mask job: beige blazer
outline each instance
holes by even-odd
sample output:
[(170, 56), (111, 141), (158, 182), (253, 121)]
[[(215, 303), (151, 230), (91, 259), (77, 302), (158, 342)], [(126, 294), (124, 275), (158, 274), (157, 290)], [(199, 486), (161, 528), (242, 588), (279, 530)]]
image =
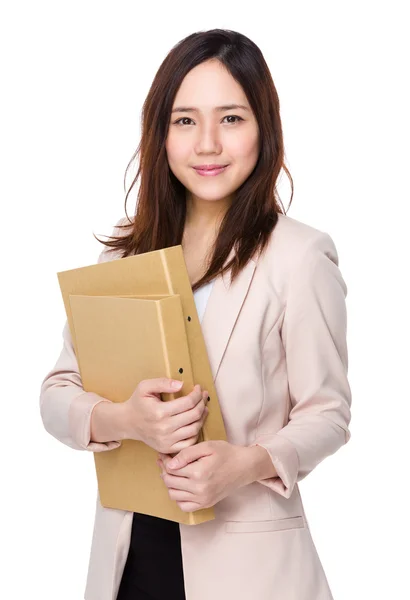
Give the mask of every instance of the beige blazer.
[[(349, 440), (351, 392), (347, 376), (348, 358), (346, 339), (346, 286), (338, 266), (338, 256), (333, 240), (328, 234), (280, 213), (265, 254), (250, 261), (232, 286), (228, 285), (229, 273), (216, 279), (203, 317), (202, 328), (229, 441), (244, 446), (259, 444), (268, 451), (279, 477), (254, 482), (240, 489), (215, 505), (216, 519), (196, 526), (180, 525), (186, 600), (274, 600), (332, 600), (332, 595), (309, 529), (298, 485), (322, 460), (335, 452)], [(41, 384), (40, 407), (45, 429), (64, 444), (78, 450), (108, 451), (121, 442), (90, 443), (90, 417), (93, 406), (105, 399), (83, 390), (67, 322), (63, 331), (64, 345), (58, 360)], [(133, 512), (103, 508), (97, 495), (95, 522), (85, 594), (85, 600), (115, 600), (129, 549)], [(112, 259), (103, 248), (99, 262)]]

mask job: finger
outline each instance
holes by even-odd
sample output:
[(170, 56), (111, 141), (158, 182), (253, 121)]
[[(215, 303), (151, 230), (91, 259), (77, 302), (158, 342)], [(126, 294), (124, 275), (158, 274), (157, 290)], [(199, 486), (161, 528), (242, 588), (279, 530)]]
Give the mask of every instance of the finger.
[(166, 458), (159, 459), (159, 465), (162, 470), (162, 474), (167, 474), (174, 475), (180, 477), (184, 477), (192, 479), (190, 480), (195, 480), (196, 462), (188, 464), (184, 467), (177, 469), (172, 469), (167, 466), (171, 459), (172, 458), (166, 455), (161, 455)]
[(193, 481), (197, 481), (198, 477), (198, 461), (191, 462), (185, 466), (178, 468), (171, 468), (167, 466), (171, 460), (170, 456), (165, 460), (161, 460), (161, 469), (166, 473), (171, 475), (175, 475), (179, 477), (185, 477), (190, 479)]
[(194, 474), (196, 470), (196, 461), (183, 467), (171, 469), (164, 465), (163, 467), (166, 473), (171, 475), (175, 475), (175, 476), (188, 478), (192, 481), (196, 481), (196, 478)]
[(182, 450), (188, 447), (197, 443), (198, 435), (196, 435), (184, 440), (173, 444), (170, 449), (170, 455), (177, 454)]
[(171, 416), (179, 414), (191, 409), (195, 407), (198, 403), (202, 401), (203, 394), (201, 388), (198, 383), (191, 392), (185, 396), (166, 402), (164, 406), (165, 412), (164, 411), (165, 416)]
[(177, 502), (178, 505), (180, 509), (184, 512), (194, 512), (203, 508), (204, 508), (201, 504), (192, 502), (181, 501), (183, 502)]
[(164, 465), (163, 461), (160, 459), (159, 458), (156, 462), (159, 468), (162, 475), (166, 474), (167, 472)]
[(172, 455), (168, 454), (163, 454), (165, 453), (158, 452), (158, 456), (157, 465), (159, 462), (161, 467), (162, 467), (166, 466), (167, 462), (168, 460), (169, 462), (172, 458)]
[(186, 411), (172, 416), (171, 419), (172, 426), (175, 431), (183, 427), (194, 423), (205, 417), (209, 412), (209, 410), (206, 405), (207, 404), (206, 399), (207, 396), (204, 393), (201, 401), (197, 403), (194, 407)]
[(167, 464), (167, 468), (176, 468), (180, 469), (191, 463), (204, 457), (213, 454), (214, 451), (212, 445), (207, 442), (200, 442), (183, 450), (169, 462)]
[[(192, 474), (190, 470), (189, 469), (189, 465), (183, 469), (181, 469), (177, 473), (175, 469), (173, 470), (168, 471), (166, 465), (166, 460), (163, 459), (159, 459), (156, 461), (162, 475), (166, 475), (167, 474), (184, 477), (190, 477)], [(172, 459), (168, 458), (168, 461)]]
[(194, 494), (196, 490), (195, 482), (186, 477), (179, 476), (173, 475), (166, 473), (165, 475), (161, 475), (161, 477), (165, 483), (166, 487), (185, 491)]
[(174, 380), (164, 377), (159, 378), (145, 379), (140, 381), (138, 386), (140, 395), (142, 396), (149, 395), (154, 395), (158, 397), (161, 393), (174, 393), (181, 389), (183, 382), (178, 380), (175, 380), (180, 383), (179, 387), (173, 387), (172, 383)]
[(173, 431), (171, 435), (172, 442), (175, 443), (182, 441), (187, 440), (193, 437), (197, 438), (203, 426), (208, 413), (207, 408), (204, 414), (198, 419), (189, 425), (183, 426)]
[(197, 499), (195, 495), (189, 492), (188, 492), (181, 490), (172, 488), (167, 491), (171, 500), (177, 501), (186, 501), (193, 502)]
[(165, 416), (172, 417), (176, 415), (184, 414), (186, 412), (195, 408), (198, 404), (202, 402), (203, 396), (204, 395), (199, 384), (194, 386), (194, 388), (189, 394), (168, 402), (165, 407)]

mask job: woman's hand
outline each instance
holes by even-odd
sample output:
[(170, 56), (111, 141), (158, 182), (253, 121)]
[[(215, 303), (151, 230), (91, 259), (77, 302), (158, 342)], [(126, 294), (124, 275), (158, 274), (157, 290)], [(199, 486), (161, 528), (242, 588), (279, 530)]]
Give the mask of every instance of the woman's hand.
[(165, 402), (161, 400), (161, 393), (176, 392), (168, 378), (144, 379), (138, 385), (129, 399), (119, 405), (123, 411), (124, 431), (122, 438), (142, 441), (159, 452), (173, 454), (195, 444), (208, 414), (208, 408), (206, 407), (207, 391), (202, 391), (199, 384), (195, 385), (193, 390), (185, 396)]
[(159, 453), (160, 458), (157, 462), (162, 470), (161, 476), (169, 491), (170, 498), (176, 501), (179, 507), (186, 513), (213, 506), (238, 488), (248, 484), (252, 480), (249, 458), (248, 447), (234, 445), (222, 440), (212, 440), (205, 442), (201, 442), (180, 451), (177, 456), (172, 458), (168, 455)]

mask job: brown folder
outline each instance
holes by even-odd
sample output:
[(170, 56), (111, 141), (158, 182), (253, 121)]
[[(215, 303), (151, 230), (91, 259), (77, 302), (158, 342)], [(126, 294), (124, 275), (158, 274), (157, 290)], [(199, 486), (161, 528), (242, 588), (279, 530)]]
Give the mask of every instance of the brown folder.
[[(156, 251), (58, 273), (59, 282), (81, 374), (84, 390), (95, 392), (113, 401), (126, 401), (141, 379), (164, 376), (184, 380), (183, 388), (176, 394), (162, 394), (164, 400), (176, 398), (189, 393), (197, 382), (210, 393), (209, 412), (200, 440), (227, 439), (200, 324), (181, 245)], [(187, 524), (196, 524), (215, 518), (212, 507), (186, 514), (169, 497), (156, 464), (157, 452), (141, 442), (125, 439), (120, 447), (108, 452), (94, 453), (94, 457), (101, 502), (104, 506), (140, 512)], [(152, 337), (157, 343), (149, 344), (148, 323)], [(143, 353), (144, 348), (150, 347), (147, 355)]]

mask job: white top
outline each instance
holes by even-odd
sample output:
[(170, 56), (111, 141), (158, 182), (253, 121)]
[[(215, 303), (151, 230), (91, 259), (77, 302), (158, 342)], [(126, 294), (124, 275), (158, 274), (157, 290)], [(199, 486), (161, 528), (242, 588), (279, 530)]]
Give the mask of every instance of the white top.
[(204, 285), (197, 289), (194, 293), (194, 297), (199, 318), (201, 323), (202, 321), (206, 307), (215, 279), (210, 282)]

